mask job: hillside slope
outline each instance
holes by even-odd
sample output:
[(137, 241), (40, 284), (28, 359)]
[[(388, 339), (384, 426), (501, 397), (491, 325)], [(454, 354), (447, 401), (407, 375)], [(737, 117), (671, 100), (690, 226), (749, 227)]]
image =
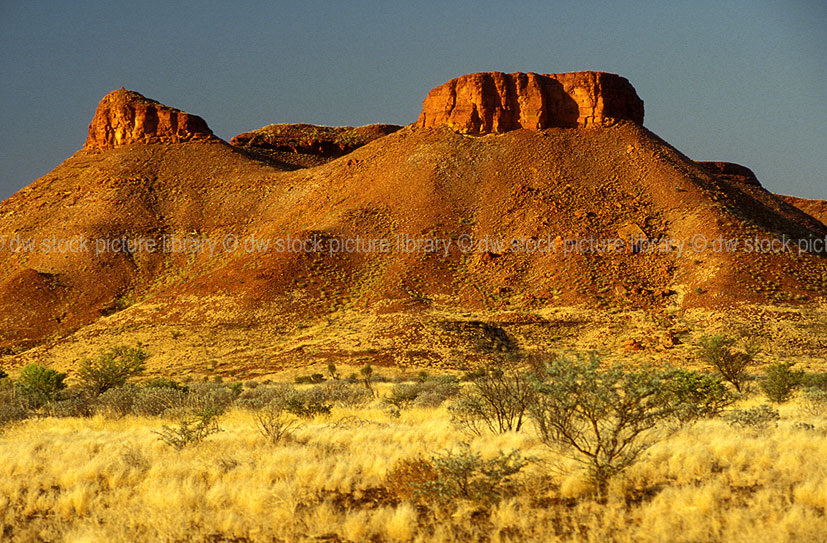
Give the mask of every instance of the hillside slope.
[[(807, 357), (823, 356), (827, 267), (823, 256), (797, 250), (827, 235), (827, 226), (753, 183), (745, 183), (689, 159), (634, 121), (591, 117), (590, 128), (542, 127), (463, 135), (447, 126), (407, 126), (319, 166), (290, 171), (256, 160), (212, 136), (185, 137), (146, 133), (152, 122), (106, 149), (89, 144), (53, 171), (0, 204), (0, 235), (7, 243), (0, 255), (0, 341), (7, 366), (43, 359), (68, 369), (98, 346), (142, 340), (154, 354), (152, 366), (157, 372), (217, 372), (254, 374), (334, 360), (412, 366), (465, 366), (492, 353), (580, 348), (656, 350), (678, 360), (686, 358), (688, 344), (706, 329), (729, 329), (735, 323), (766, 334), (767, 347)], [(99, 141), (92, 132), (109, 130), (96, 118), (90, 127), (90, 141)]]

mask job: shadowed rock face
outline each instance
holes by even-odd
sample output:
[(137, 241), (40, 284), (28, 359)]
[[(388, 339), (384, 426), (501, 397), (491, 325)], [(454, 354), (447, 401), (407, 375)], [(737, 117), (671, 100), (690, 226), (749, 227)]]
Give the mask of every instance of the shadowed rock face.
[(89, 129), (89, 133), (86, 143), (86, 148), (110, 149), (122, 145), (133, 143), (170, 143), (196, 140), (217, 139), (202, 118), (167, 106), (147, 98), (136, 92), (121, 88), (108, 94), (100, 101)]
[(383, 124), (376, 124), (359, 127), (333, 127), (304, 124), (273, 124), (254, 131), (242, 133), (232, 138), (229, 143), (234, 146), (267, 149), (275, 151), (310, 154), (333, 157), (342, 156), (374, 140), (400, 129), (399, 125)]
[(709, 173), (727, 180), (739, 182), (752, 185), (760, 186), (760, 183), (754, 173), (749, 168), (735, 163), (718, 161), (700, 161), (696, 162)]
[(612, 125), (619, 120), (628, 120), (642, 125), (644, 114), (643, 102), (626, 79), (614, 74), (599, 72), (580, 72), (557, 74), (515, 73), (509, 74), (495, 72), (470, 74), (452, 80), (430, 91), (423, 103), (423, 110), (416, 125), (427, 128), (445, 125), (458, 132), (479, 134), (504, 132), (520, 128), (537, 129), (556, 127), (574, 128)]
[(230, 144), (242, 150), (250, 156), (268, 163), (279, 168), (288, 170), (318, 166), (347, 154), (375, 140), (399, 130), (401, 126), (386, 124), (376, 124), (357, 127), (334, 127), (305, 124), (272, 124), (256, 130), (239, 134), (230, 140)]
[(827, 201), (819, 200), (815, 200), (783, 195), (775, 195), (779, 198), (789, 204), (794, 206), (819, 221), (823, 224), (827, 225)]

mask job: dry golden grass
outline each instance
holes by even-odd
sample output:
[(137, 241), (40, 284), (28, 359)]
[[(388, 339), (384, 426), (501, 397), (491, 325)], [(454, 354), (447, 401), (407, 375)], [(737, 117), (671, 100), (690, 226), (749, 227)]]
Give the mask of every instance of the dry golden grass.
[[(490, 507), (460, 500), (445, 505), (399, 500), (388, 488), (388, 474), (398, 461), (451, 449), (469, 438), (455, 430), (445, 409), (409, 409), (394, 419), (377, 403), (365, 409), (334, 409), (333, 414), (305, 422), (287, 442), (272, 446), (255, 429), (253, 414), (236, 409), (220, 420), (224, 431), (181, 451), (164, 444), (153, 431), (170, 422), (146, 417), (29, 420), (0, 433), (0, 540), (14, 542), (47, 541), (85, 542), (184, 541), (270, 542), (274, 541), (407, 542), (473, 541), (692, 542), (818, 542), (827, 534), (827, 418), (802, 416), (794, 405), (784, 406), (779, 426), (762, 434), (734, 430), (721, 420), (710, 420), (682, 430), (651, 448), (645, 458), (612, 483), (607, 503), (601, 504), (591, 499), (589, 484), (575, 462), (554, 456), (531, 432), (472, 438), (470, 447), (486, 458), (516, 448), (537, 460), (518, 475), (515, 491)], [(800, 419), (815, 425), (815, 430), (800, 430), (793, 426)]]

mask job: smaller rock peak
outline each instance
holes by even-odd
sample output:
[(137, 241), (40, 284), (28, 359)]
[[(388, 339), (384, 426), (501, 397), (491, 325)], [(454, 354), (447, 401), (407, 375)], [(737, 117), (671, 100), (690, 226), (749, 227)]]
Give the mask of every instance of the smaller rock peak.
[(162, 104), (146, 97), (137, 92), (121, 88), (106, 95), (100, 102), (89, 128), (89, 133), (85, 147), (89, 148), (108, 149), (132, 143), (172, 143), (196, 140), (217, 139), (202, 118)]

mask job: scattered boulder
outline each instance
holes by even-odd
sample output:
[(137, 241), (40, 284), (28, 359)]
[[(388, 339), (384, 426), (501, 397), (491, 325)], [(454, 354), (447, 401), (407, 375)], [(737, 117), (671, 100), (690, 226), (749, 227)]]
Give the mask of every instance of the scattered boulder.
[(623, 343), (622, 348), (623, 352), (629, 353), (632, 352), (639, 352), (645, 349), (641, 342), (633, 338), (629, 338)]

